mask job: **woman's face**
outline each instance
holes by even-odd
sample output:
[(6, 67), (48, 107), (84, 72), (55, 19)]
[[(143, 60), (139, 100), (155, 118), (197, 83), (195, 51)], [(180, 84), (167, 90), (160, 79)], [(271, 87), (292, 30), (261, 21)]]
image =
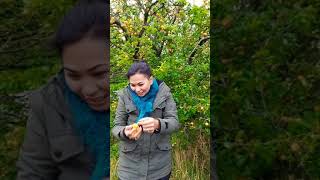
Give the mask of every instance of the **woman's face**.
[(92, 39), (88, 38), (85, 38), (77, 42), (64, 47), (62, 55), (63, 62), (63, 66), (66, 82), (72, 91), (81, 97), (93, 110), (100, 111), (108, 110), (110, 102), (109, 91), (109, 51), (106, 44), (105, 40)]
[(129, 77), (129, 83), (131, 88), (137, 95), (141, 97), (146, 95), (148, 93), (153, 82), (153, 78), (152, 77), (148, 78), (145, 74), (138, 73), (133, 75)]

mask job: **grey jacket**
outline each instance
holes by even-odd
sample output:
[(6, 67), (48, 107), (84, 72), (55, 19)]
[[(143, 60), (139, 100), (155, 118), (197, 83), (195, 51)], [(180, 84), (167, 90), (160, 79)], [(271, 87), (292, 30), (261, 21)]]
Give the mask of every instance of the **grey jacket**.
[(138, 115), (138, 111), (133, 102), (128, 88), (124, 88), (118, 92), (119, 99), (115, 119), (115, 124), (112, 130), (113, 135), (120, 140), (119, 147), (119, 154), (118, 175), (121, 180), (151, 180), (158, 179), (167, 175), (170, 173), (172, 167), (171, 156), (170, 134), (178, 129), (179, 125), (176, 106), (169, 88), (163, 81), (159, 86), (159, 90), (156, 96), (153, 106), (154, 111), (152, 112), (151, 117), (158, 118), (160, 121), (161, 128), (160, 133), (154, 134), (143, 133), (137, 141), (131, 140), (124, 136), (123, 131), (126, 125), (134, 123)]
[(88, 180), (94, 168), (94, 164), (93, 159), (85, 148), (79, 137), (76, 134), (72, 125), (72, 118), (64, 99), (62, 90), (63, 86), (61, 75), (52, 79), (47, 85), (33, 93), (30, 98), (30, 103), (31, 109), (29, 119), (28, 118), (25, 137), (17, 164), (17, 180)]

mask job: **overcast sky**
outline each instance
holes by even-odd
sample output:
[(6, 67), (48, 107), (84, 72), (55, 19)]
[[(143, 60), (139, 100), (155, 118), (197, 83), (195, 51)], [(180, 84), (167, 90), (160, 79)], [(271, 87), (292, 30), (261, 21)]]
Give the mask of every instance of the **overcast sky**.
[(190, 4), (200, 6), (203, 4), (203, 0), (187, 0)]

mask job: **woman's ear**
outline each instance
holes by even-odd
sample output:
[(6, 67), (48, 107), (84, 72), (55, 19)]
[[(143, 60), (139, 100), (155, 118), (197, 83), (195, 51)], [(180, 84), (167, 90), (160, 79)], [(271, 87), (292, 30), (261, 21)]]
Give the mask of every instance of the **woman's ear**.
[(149, 81), (151, 81), (151, 86), (153, 83), (153, 76), (150, 76)]

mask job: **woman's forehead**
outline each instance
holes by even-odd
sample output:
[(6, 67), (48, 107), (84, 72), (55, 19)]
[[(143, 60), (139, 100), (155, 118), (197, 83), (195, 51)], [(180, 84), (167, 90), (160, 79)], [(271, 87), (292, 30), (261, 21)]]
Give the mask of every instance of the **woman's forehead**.
[(130, 84), (133, 84), (144, 83), (149, 80), (147, 76), (147, 75), (139, 73), (135, 74), (131, 76), (130, 76), (129, 80)]
[(108, 67), (109, 65), (109, 56), (108, 48), (106, 48), (105, 42), (99, 40), (91, 39), (85, 39), (65, 47), (62, 58), (63, 58), (63, 65), (71, 69), (77, 69), (79, 70), (95, 68), (100, 65), (104, 65)]

